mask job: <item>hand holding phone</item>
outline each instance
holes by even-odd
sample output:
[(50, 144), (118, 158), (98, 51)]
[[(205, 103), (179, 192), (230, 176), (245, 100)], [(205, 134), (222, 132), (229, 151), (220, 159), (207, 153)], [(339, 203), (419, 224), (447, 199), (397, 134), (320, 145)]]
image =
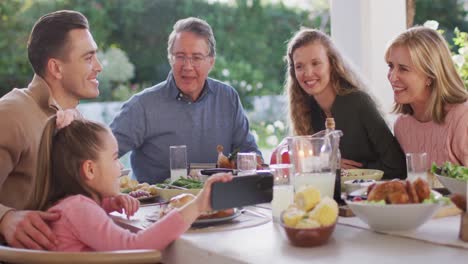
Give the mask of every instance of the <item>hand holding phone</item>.
[(239, 176), (234, 177), (231, 182), (217, 182), (212, 184), (210, 199), (212, 210), (220, 210), (257, 204), (271, 202), (273, 190), (273, 175), (268, 171), (257, 171), (257, 173), (253, 175)]

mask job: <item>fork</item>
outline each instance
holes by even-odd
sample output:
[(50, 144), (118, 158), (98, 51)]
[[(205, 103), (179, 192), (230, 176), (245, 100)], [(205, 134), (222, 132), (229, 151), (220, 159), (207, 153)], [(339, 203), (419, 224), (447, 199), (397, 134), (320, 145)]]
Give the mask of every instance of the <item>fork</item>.
[(251, 210), (250, 209), (242, 208), (241, 211), (241, 213), (246, 214), (244, 213), (250, 214), (255, 216), (265, 218), (266, 218), (270, 217), (262, 213)]

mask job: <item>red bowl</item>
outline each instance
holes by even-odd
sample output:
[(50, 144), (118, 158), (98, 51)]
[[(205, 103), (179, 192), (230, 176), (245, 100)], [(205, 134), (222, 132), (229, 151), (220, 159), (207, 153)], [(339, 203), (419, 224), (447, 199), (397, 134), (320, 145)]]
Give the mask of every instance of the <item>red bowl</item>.
[(292, 245), (300, 247), (313, 247), (322, 245), (326, 243), (329, 239), (334, 231), (336, 225), (336, 221), (331, 225), (314, 228), (297, 228), (289, 227), (284, 224), (281, 219), (281, 225), (284, 229), (287, 237)]

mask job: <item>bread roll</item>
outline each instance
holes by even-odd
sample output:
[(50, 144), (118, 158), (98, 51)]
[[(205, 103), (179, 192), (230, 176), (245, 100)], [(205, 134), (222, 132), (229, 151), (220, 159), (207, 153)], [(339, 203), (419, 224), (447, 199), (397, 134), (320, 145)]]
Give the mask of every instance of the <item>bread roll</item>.
[(186, 193), (182, 193), (184, 194), (181, 194), (171, 198), (169, 204), (169, 206), (172, 208), (180, 208), (184, 206), (186, 204), (195, 199), (195, 196), (192, 194)]

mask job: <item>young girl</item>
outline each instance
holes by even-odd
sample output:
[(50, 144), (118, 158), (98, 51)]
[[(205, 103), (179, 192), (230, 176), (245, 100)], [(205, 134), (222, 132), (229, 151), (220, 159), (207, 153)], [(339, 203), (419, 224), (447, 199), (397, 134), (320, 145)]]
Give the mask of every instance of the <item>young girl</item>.
[(116, 140), (109, 128), (95, 122), (84, 120), (74, 120), (68, 125), (56, 131), (56, 116), (48, 120), (43, 135), (39, 152), (38, 169), (38, 177), (31, 204), (32, 209), (55, 211), (60, 212), (61, 216), (59, 220), (51, 223), (51, 228), (58, 240), (56, 251), (100, 251), (134, 249), (153, 249), (162, 250), (170, 243), (186, 231), (202, 212), (210, 210), (209, 195), (212, 182), (225, 182), (232, 179), (232, 175), (227, 174), (210, 177), (205, 184), (205, 187), (194, 200), (178, 210), (173, 210), (162, 219), (145, 230), (133, 233), (116, 225), (108, 216), (108, 212), (125, 210), (126, 216), (132, 216), (138, 209), (139, 201), (127, 195), (119, 194), (119, 183), (118, 179), (122, 165), (118, 159), (118, 148)]

